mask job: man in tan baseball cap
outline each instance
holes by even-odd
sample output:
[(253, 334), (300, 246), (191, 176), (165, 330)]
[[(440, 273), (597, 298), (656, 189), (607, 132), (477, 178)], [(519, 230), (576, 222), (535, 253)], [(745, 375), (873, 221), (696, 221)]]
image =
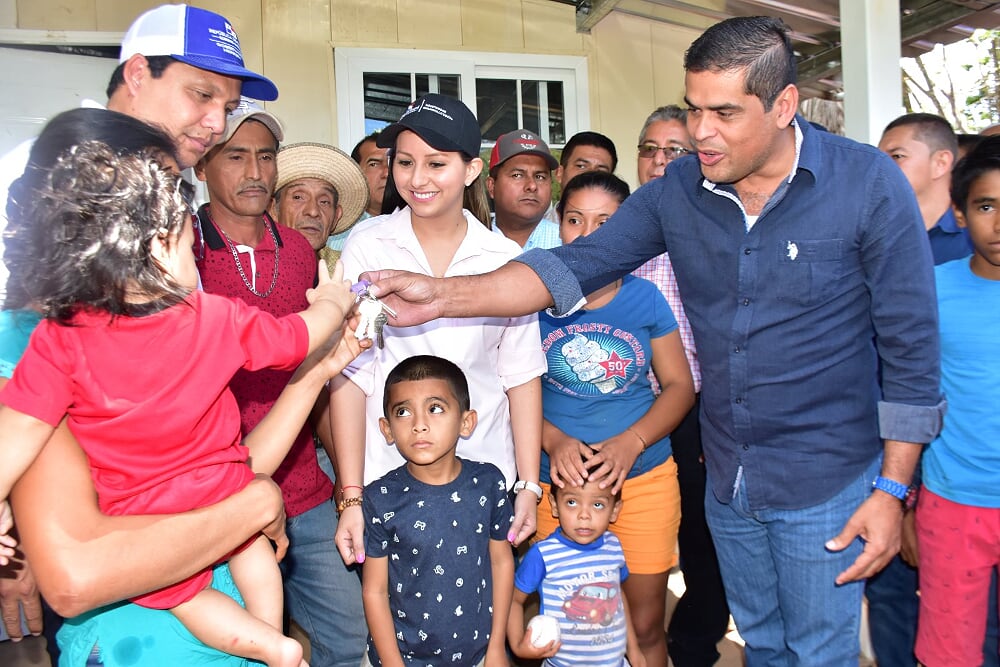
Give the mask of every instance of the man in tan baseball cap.
[(368, 204), (369, 194), (367, 181), (363, 173), (351, 157), (336, 147), (318, 143), (298, 143), (285, 146), (279, 151), (277, 157), (278, 176), (271, 211), (273, 217), (281, 225), (295, 229), (303, 235), (320, 257), (326, 261), (332, 271), (341, 249), (330, 244), (330, 237), (348, 231), (358, 220)]

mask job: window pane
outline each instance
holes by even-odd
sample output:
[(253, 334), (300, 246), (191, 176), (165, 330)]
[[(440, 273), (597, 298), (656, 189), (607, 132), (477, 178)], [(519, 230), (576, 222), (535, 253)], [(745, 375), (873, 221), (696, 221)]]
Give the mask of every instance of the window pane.
[(563, 91), (561, 82), (553, 81), (521, 81), (522, 99), (522, 116), (524, 120), (524, 127), (538, 133), (552, 146), (564, 144), (566, 139), (565, 119), (563, 105)]
[(480, 79), (476, 78), (476, 85), (478, 118), (484, 141), (495, 142), (501, 134), (518, 129), (517, 100), (517, 82), (512, 80)]
[(428, 93), (438, 93), (456, 98), (459, 98), (459, 77), (455, 75), (418, 74), (415, 76), (416, 82), (416, 97), (420, 97)]
[[(556, 81), (489, 79), (476, 78), (477, 108), (484, 141), (494, 142), (502, 134), (522, 127), (539, 134), (551, 145), (560, 145), (566, 142), (566, 128), (564, 106), (563, 83)], [(517, 104), (517, 90), (519, 85), (521, 93), (521, 122), (518, 121)]]
[(365, 134), (369, 134), (398, 120), (409, 104), (412, 99), (410, 91), (410, 73), (387, 73), (367, 72), (363, 74), (364, 90)]
[(459, 94), (459, 75), (415, 74), (416, 89), (415, 94), (411, 92), (411, 75), (407, 73), (389, 73), (365, 72), (363, 76), (364, 87), (365, 127), (366, 134), (382, 128), (398, 120), (412, 100), (430, 92), (436, 92), (458, 98)]
[(562, 145), (568, 140), (567, 136), (563, 86), (562, 82), (549, 81), (547, 85), (548, 130), (548, 144), (553, 145)]
[(541, 128), (539, 104), (545, 93), (541, 88), (545, 86), (545, 82), (533, 81), (521, 81), (521, 96), (523, 127), (532, 131), (544, 137)]

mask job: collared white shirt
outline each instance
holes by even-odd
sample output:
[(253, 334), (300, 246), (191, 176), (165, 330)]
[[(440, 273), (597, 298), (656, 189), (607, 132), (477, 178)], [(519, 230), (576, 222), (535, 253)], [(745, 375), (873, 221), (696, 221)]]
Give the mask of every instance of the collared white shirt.
[[(366, 449), (364, 479), (365, 485), (404, 463), (394, 446), (387, 444), (378, 427), (378, 419), (383, 416), (382, 402), (386, 375), (401, 361), (414, 355), (430, 354), (449, 359), (463, 370), (469, 383), (472, 405), (478, 414), (478, 424), (471, 437), (459, 441), (457, 455), (470, 459), (494, 463), (504, 473), (509, 489), (517, 479), (507, 391), (541, 375), (546, 371), (536, 314), (514, 318), (440, 318), (419, 326), (396, 328), (389, 323), (385, 328), (385, 349), (373, 347), (361, 354), (343, 373), (366, 393)], [(351, 234), (342, 254), (346, 277), (354, 281), (363, 270), (396, 269), (432, 275), (432, 271), (412, 227), (410, 209), (406, 207), (386, 216), (371, 219), (368, 225)], [(522, 251), (516, 243), (492, 232), (467, 211), (463, 211), (467, 222), (467, 233), (445, 273), (445, 277), (482, 274), (497, 269)]]

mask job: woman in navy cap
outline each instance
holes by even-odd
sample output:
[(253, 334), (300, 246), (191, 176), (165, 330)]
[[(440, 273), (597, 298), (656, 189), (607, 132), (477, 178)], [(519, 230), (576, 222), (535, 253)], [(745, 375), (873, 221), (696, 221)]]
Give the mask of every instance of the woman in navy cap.
[[(387, 446), (379, 430), (385, 377), (400, 361), (418, 354), (434, 354), (456, 363), (466, 373), (479, 424), (471, 436), (458, 442), (459, 457), (493, 463), (505, 474), (508, 488), (515, 490), (515, 519), (507, 539), (517, 545), (534, 533), (541, 490), (538, 485), (541, 423), (540, 378), (546, 367), (539, 341), (537, 315), (515, 318), (442, 319), (408, 328), (385, 327), (385, 347), (364, 353), (338, 378), (331, 381), (333, 424), (343, 511), (335, 540), (347, 564), (364, 561), (363, 521), (361, 508), (342, 501), (360, 496), (364, 485), (405, 463), (394, 447)], [(482, 181), (481, 136), (478, 120), (460, 100), (437, 94), (428, 94), (412, 103), (397, 123), (386, 128), (378, 137), (378, 146), (390, 148), (390, 171), (383, 202), (383, 214), (352, 234), (342, 253), (346, 277), (356, 277), (364, 271), (390, 267), (442, 277), (486, 273), (521, 253), (519, 245), (488, 229), (489, 215)]]

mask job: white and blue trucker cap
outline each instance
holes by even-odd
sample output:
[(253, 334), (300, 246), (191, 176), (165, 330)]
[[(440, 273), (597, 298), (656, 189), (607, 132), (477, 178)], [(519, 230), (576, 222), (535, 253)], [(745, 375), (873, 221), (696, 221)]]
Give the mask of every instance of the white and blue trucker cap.
[(245, 68), (238, 36), (226, 18), (213, 12), (183, 4), (166, 4), (145, 12), (133, 22), (122, 41), (119, 62), (123, 63), (136, 53), (145, 56), (168, 56), (191, 66), (242, 80), (242, 95), (258, 100), (271, 101), (278, 98), (278, 90), (274, 83), (267, 78)]

